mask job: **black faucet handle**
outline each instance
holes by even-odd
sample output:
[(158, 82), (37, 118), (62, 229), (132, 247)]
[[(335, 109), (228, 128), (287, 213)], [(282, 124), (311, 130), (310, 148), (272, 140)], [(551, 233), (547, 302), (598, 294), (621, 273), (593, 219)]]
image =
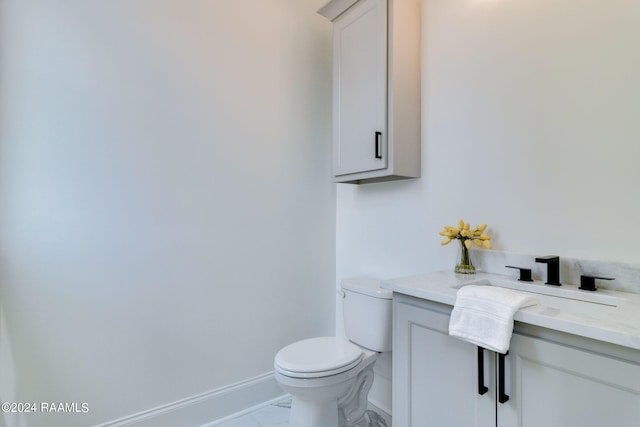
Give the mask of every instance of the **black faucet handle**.
[(520, 276), (518, 280), (521, 281), (532, 282), (532, 270), (528, 268), (524, 268), (520, 267), (512, 266), (507, 265), (506, 268), (509, 268), (518, 269), (519, 271)]
[(580, 278), (580, 285), (579, 289), (591, 291), (596, 291), (597, 289), (595, 285), (595, 279), (604, 280), (615, 280), (614, 278), (610, 278), (597, 276), (587, 275), (581, 275)]

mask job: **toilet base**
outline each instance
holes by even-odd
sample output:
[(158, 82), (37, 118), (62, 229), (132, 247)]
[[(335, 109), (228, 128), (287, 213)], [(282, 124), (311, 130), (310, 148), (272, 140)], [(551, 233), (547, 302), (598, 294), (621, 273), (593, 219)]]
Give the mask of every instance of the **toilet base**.
[(329, 395), (320, 396), (312, 389), (292, 387), (282, 387), (292, 395), (290, 426), (303, 427), (369, 427), (369, 418), (366, 413), (368, 401), (368, 394), (374, 379), (373, 367), (376, 357), (372, 355), (363, 361), (356, 376), (344, 381), (339, 381), (331, 386), (333, 392)]
[(359, 373), (353, 386), (348, 395), (338, 401), (339, 413), (339, 427), (369, 427), (369, 421), (366, 413), (368, 402), (368, 394), (374, 381), (373, 363), (371, 363)]
[(293, 398), (291, 406), (291, 413), (289, 422), (291, 426), (318, 427), (339, 426), (339, 422), (337, 401), (317, 402), (306, 401)]

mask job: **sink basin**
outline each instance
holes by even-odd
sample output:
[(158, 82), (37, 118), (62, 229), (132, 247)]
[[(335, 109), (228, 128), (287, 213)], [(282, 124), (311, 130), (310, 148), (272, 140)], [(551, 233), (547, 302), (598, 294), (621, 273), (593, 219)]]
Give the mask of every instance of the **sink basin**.
[(549, 296), (588, 303), (613, 307), (617, 307), (627, 300), (617, 296), (602, 293), (607, 291), (590, 292), (578, 289), (577, 285), (565, 285), (559, 286), (545, 285), (542, 281), (526, 282), (522, 282), (514, 280), (505, 280), (492, 278), (490, 279), (483, 278), (454, 286), (456, 289), (466, 285), (484, 285), (497, 286), (525, 292)]

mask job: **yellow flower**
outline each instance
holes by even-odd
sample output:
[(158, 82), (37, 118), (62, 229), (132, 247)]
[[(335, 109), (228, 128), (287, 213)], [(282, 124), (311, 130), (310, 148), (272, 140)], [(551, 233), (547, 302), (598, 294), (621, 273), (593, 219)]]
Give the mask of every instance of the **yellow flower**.
[(491, 247), (490, 237), (483, 232), (487, 229), (487, 224), (480, 224), (474, 229), (471, 228), (470, 224), (461, 219), (458, 223), (458, 227), (445, 225), (439, 234), (445, 238), (441, 241), (441, 245), (447, 245), (453, 240), (461, 240), (465, 247), (469, 249), (473, 246), (474, 242), (477, 247), (482, 247), (490, 249)]
[(453, 227), (449, 226), (445, 226), (444, 229), (439, 234), (443, 236), (452, 237), (456, 237), (460, 231), (458, 228)]

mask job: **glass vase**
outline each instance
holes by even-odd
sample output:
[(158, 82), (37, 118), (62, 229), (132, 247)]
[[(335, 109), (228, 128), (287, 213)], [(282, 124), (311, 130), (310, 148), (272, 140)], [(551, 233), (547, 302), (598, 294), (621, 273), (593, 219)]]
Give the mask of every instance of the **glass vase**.
[(455, 268), (455, 273), (464, 274), (475, 274), (476, 270), (471, 258), (471, 254), (469, 250), (465, 244), (465, 240), (460, 239), (460, 250), (458, 254), (457, 262)]

